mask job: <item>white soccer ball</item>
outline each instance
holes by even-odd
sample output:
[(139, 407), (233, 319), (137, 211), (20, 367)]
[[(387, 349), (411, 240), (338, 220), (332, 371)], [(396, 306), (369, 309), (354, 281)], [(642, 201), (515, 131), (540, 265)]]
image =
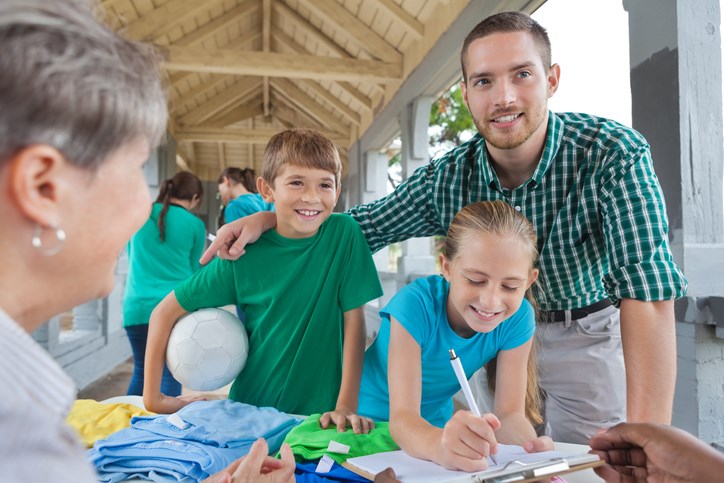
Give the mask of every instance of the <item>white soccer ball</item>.
[(199, 391), (212, 391), (223, 387), (233, 381), (243, 368), (246, 362), (248, 351), (248, 336), (242, 323), (236, 316), (225, 310), (214, 308), (207, 308), (186, 314), (177, 321), (169, 337), (166, 354), (167, 365), (174, 378), (185, 387)]

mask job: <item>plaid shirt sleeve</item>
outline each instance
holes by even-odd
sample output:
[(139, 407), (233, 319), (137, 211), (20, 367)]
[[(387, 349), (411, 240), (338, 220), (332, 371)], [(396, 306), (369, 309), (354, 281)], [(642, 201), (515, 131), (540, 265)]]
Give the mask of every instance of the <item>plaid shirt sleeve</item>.
[(348, 212), (359, 224), (373, 253), (392, 243), (402, 241), (414, 237), (422, 237), (447, 233), (438, 220), (436, 208), (433, 198), (436, 184), (436, 175), (435, 164), (431, 162), (427, 165), (419, 168), (406, 180), (397, 187), (394, 192), (378, 200), (365, 204), (353, 207)]
[(674, 261), (670, 250), (668, 238), (668, 225), (663, 194), (653, 168), (649, 147), (639, 145), (638, 149), (624, 150), (619, 159), (611, 163), (607, 175), (603, 177), (599, 202), (606, 247), (610, 265), (608, 273), (604, 277), (604, 285), (612, 300), (617, 303), (624, 298), (652, 301), (670, 300), (683, 296), (687, 288), (686, 280)]

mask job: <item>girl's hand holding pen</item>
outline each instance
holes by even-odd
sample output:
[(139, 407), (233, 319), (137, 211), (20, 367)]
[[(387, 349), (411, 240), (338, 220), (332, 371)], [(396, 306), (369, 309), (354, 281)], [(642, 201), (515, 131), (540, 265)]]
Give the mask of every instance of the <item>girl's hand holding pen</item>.
[(450, 420), (445, 424), (440, 441), (435, 462), (449, 469), (468, 471), (481, 471), (488, 468), (487, 457), (492, 453), (497, 452), (497, 442), (494, 432), (500, 428), (501, 424), (497, 417), (489, 412), (478, 417), (469, 411), (460, 410), (456, 412)]

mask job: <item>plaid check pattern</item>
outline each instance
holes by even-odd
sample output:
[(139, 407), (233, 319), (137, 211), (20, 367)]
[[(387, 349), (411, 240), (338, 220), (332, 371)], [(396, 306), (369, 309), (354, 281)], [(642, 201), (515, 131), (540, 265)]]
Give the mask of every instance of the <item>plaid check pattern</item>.
[(413, 237), (444, 235), (455, 214), (465, 205), (482, 200), (504, 200), (528, 217), (535, 227), (538, 237), (540, 277), (535, 296), (541, 310), (565, 310), (587, 306), (608, 296), (616, 305), (623, 297), (651, 301), (667, 300), (683, 297), (688, 283), (673, 260), (668, 239), (668, 223), (662, 191), (655, 173), (648, 144), (641, 134), (614, 121), (578, 113), (550, 113), (544, 151), (537, 167), (529, 181), (512, 190), (503, 189), (489, 161), (484, 139), (479, 135), (416, 171), (390, 195), (373, 202), (355, 207), (349, 212), (359, 223), (373, 252), (393, 243)]

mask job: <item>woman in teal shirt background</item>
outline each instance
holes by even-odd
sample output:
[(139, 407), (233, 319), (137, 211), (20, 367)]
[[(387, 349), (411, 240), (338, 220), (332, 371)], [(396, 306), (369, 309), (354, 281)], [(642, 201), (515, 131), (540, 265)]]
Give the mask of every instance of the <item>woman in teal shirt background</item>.
[[(123, 324), (132, 347), (134, 362), (134, 369), (127, 395), (142, 395), (145, 352), (150, 314), (155, 307), (174, 287), (194, 273), (200, 266), (198, 261), (205, 245), (206, 228), (201, 219), (190, 212), (199, 204), (203, 191), (203, 185), (199, 178), (190, 172), (181, 172), (163, 182), (158, 196), (152, 207), (150, 217), (128, 244), (129, 270), (123, 301)], [(166, 394), (177, 396), (181, 394), (181, 384), (174, 380), (168, 369), (164, 368), (162, 383)]]

